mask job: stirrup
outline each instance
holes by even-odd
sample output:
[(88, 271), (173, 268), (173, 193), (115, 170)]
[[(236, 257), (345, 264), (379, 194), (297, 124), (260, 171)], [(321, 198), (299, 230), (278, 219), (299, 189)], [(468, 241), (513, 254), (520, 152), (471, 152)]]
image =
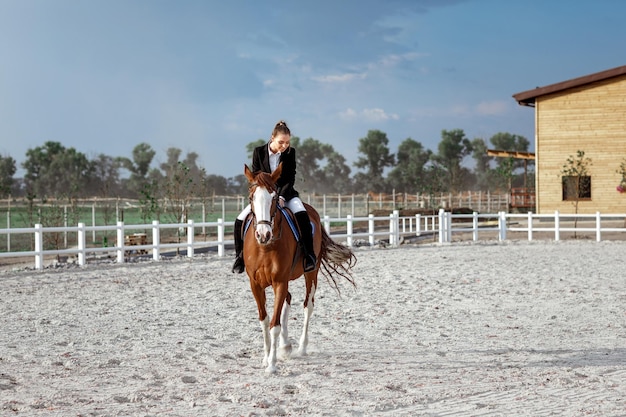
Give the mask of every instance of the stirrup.
[(315, 270), (317, 265), (316, 264), (316, 259), (314, 255), (310, 254), (304, 256), (303, 266), (304, 268), (304, 272), (309, 272)]
[(240, 274), (244, 272), (245, 268), (245, 264), (242, 256), (237, 256), (235, 260), (234, 264), (232, 268), (232, 272)]

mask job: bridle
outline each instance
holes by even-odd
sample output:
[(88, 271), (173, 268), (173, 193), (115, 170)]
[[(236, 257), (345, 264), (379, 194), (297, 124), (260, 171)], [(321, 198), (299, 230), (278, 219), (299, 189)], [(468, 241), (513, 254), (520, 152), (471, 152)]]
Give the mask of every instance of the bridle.
[(269, 220), (258, 220), (258, 217), (255, 212), (254, 208), (254, 204), (253, 197), (259, 185), (257, 182), (254, 182), (249, 185), (249, 201), (251, 209), (254, 219), (254, 229), (258, 225), (268, 225), (272, 230), (274, 227), (274, 221), (276, 214), (278, 210), (278, 200), (279, 196), (275, 187), (271, 190), (267, 190), (272, 196), (270, 207), (270, 216)]

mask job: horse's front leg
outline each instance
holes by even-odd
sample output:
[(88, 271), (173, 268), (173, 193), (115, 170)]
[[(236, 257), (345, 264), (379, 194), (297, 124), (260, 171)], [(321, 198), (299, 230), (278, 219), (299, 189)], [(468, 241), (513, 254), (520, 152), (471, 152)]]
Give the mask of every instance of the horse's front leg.
[(281, 333), (281, 320), (283, 308), (287, 302), (288, 290), (288, 283), (280, 283), (274, 286), (275, 299), (274, 300), (274, 313), (270, 322), (269, 330), (270, 340), (270, 346), (267, 365), (266, 372), (271, 373), (275, 373), (277, 370), (276, 366), (277, 360), (277, 353), (279, 345), (279, 340)]
[(266, 315), (265, 319), (260, 321), (260, 324), (262, 332), (264, 345), (264, 351), (263, 366), (267, 366), (268, 364), (270, 352), (271, 341), (269, 327), (269, 317)]
[(267, 365), (270, 352), (270, 343), (269, 320), (266, 309), (266, 298), (265, 289), (259, 285), (252, 279), (250, 279), (251, 290), (257, 304), (259, 319), (263, 337), (264, 347), (264, 354), (263, 365)]

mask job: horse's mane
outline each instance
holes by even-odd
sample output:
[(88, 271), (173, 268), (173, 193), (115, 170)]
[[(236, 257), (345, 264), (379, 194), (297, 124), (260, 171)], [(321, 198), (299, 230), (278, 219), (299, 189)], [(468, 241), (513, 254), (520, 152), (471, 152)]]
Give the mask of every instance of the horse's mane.
[(250, 186), (258, 186), (264, 188), (270, 192), (276, 191), (276, 185), (273, 181), (271, 175), (265, 172), (261, 171), (261, 172), (256, 173), (254, 177), (254, 182)]

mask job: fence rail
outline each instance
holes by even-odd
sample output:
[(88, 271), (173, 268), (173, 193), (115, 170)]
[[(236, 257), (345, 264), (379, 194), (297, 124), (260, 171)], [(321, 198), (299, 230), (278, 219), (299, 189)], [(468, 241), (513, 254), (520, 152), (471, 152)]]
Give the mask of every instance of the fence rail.
[[(565, 233), (592, 234), (599, 243), (608, 232), (620, 235), (626, 231), (626, 214), (562, 214), (557, 211), (553, 214), (515, 214), (503, 212), (492, 214), (453, 214), (440, 208), (438, 215), (400, 216), (396, 209), (389, 216), (335, 217), (324, 216), (322, 223), (330, 237), (351, 247), (365, 244), (372, 245), (382, 241), (396, 247), (406, 240), (431, 238), (441, 244), (450, 243), (455, 235), (461, 240), (478, 240), (493, 239), (504, 242), (512, 233), (522, 233), (531, 242), (539, 232), (559, 242)], [(233, 223), (219, 219), (215, 222), (197, 223), (190, 219), (187, 223), (161, 224), (158, 220), (148, 224), (136, 224), (128, 225), (123, 222), (108, 226), (86, 226), (83, 222), (73, 227), (44, 227), (38, 223), (34, 228), (0, 229), (0, 235), (30, 234), (34, 242), (34, 251), (0, 252), (0, 258), (34, 258), (34, 269), (43, 269), (46, 257), (65, 255), (75, 256), (78, 265), (85, 265), (91, 257), (96, 259), (99, 254), (113, 255), (118, 263), (124, 263), (136, 254), (142, 253), (159, 262), (169, 249), (191, 258), (197, 250), (215, 249), (219, 257), (225, 255), (226, 247), (233, 245), (233, 240), (225, 238), (227, 229), (232, 228)], [(76, 246), (52, 249), (44, 249), (45, 235), (54, 233), (75, 234)], [(97, 232), (115, 231), (116, 241), (114, 246), (89, 246), (88, 233)], [(127, 232), (145, 229), (145, 244), (129, 244)], [(162, 242), (161, 235), (164, 229), (177, 229), (181, 237), (178, 242)], [(198, 238), (207, 228), (216, 230), (212, 240)]]
[[(341, 194), (327, 194), (323, 195), (300, 193), (302, 200), (317, 208), (321, 216), (345, 217), (348, 213), (354, 216), (364, 216), (376, 210), (429, 209), (460, 207), (475, 211), (491, 213), (510, 209), (510, 196), (506, 193), (483, 191), (465, 191), (456, 193), (395, 193)], [(120, 221), (134, 221), (138, 223), (146, 220), (142, 211), (142, 205), (138, 200), (93, 198), (74, 201), (74, 205), (65, 204), (61, 201), (51, 200), (47, 203), (33, 206), (26, 200), (0, 199), (0, 213), (5, 212), (0, 218), (0, 227), (20, 227), (37, 223), (45, 224), (46, 210), (55, 209), (61, 213), (65, 222), (76, 224), (80, 222), (95, 225), (111, 224)], [(235, 218), (248, 202), (247, 196), (214, 196), (206, 199), (192, 199), (187, 202), (184, 216), (162, 201), (158, 204), (163, 209), (158, 220), (178, 222), (192, 219), (198, 222), (206, 222), (220, 217), (226, 220)], [(52, 225), (69, 225), (66, 223), (53, 224)]]

